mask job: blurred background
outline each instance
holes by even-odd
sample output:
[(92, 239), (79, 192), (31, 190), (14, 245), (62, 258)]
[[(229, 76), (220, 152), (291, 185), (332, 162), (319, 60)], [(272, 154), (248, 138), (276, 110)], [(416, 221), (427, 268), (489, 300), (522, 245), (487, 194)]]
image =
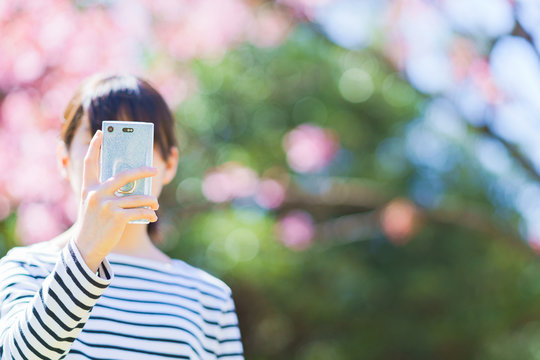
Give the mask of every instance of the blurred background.
[(181, 156), (176, 180), (165, 188), (160, 198), (161, 248), (169, 255), (200, 267), (223, 279), (233, 290), (247, 359), (540, 359), (540, 196), (540, 2), (533, 0), (123, 0), (52, 0), (46, 1), (0, 0), (0, 256), (13, 247), (47, 240), (64, 231), (76, 218), (77, 202), (56, 166), (55, 150), (64, 108), (80, 80), (97, 71), (125, 71), (140, 75), (157, 86), (175, 113)]

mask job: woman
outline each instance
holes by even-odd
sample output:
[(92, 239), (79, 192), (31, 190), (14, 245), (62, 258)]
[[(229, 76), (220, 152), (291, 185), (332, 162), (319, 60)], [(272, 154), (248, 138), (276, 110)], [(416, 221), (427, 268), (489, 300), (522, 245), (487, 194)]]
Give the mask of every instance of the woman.
[[(66, 108), (58, 149), (58, 163), (63, 177), (67, 179), (80, 202), (77, 220), (66, 232), (49, 241), (12, 249), (0, 261), (0, 359), (243, 359), (243, 351), (235, 308), (230, 289), (225, 283), (209, 274), (178, 259), (171, 259), (156, 247), (152, 241), (156, 234), (158, 199), (162, 187), (175, 177), (178, 158), (173, 117), (161, 95), (147, 82), (135, 76), (97, 74), (81, 84)], [(102, 137), (101, 121), (117, 120), (154, 122), (154, 168), (144, 167), (123, 171), (100, 184), (99, 178), (99, 160)], [(114, 191), (135, 179), (153, 176), (151, 196), (139, 195), (120, 197), (114, 195)], [(149, 219), (151, 224), (127, 224), (131, 219)]]

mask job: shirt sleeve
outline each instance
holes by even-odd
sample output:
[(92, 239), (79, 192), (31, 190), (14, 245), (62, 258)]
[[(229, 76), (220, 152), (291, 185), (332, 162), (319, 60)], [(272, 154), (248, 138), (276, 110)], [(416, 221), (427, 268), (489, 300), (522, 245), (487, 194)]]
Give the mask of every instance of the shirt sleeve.
[(97, 273), (93, 272), (86, 264), (72, 238), (62, 250), (53, 270), (46, 277), (36, 275), (36, 266), (27, 261), (8, 256), (0, 260), (0, 359), (43, 359), (52, 360), (59, 359), (66, 354), (85, 324), (94, 305), (112, 281), (114, 275), (107, 259), (103, 261)]
[(236, 313), (235, 304), (231, 294), (229, 295), (222, 309), (219, 320), (220, 329), (218, 335), (219, 347), (216, 355), (218, 359), (235, 360), (244, 360), (243, 347), (241, 339), (241, 335), (238, 324), (238, 318)]

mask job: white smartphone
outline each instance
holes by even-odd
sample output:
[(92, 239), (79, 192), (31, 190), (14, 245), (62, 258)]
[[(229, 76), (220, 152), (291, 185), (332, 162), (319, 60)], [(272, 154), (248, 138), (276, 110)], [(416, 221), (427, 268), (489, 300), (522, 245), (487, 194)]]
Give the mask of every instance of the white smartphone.
[[(102, 128), (103, 136), (101, 148), (100, 163), (100, 181), (103, 182), (118, 173), (131, 168), (138, 168), (144, 166), (152, 166), (153, 154), (154, 124), (147, 122), (137, 122), (125, 121), (107, 120), (102, 122)], [(115, 192), (115, 196), (146, 195), (151, 195), (152, 181), (151, 177), (138, 179), (123, 186)], [(129, 223), (148, 224), (150, 221), (146, 219), (129, 220)], [(149, 208), (149, 206), (143, 206)]]

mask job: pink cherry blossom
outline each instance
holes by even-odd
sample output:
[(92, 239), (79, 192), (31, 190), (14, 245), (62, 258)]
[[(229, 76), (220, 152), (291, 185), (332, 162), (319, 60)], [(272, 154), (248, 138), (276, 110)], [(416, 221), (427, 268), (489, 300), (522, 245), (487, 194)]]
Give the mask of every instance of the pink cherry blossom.
[(182, 8), (177, 9), (176, 16), (168, 21), (166, 16), (164, 21), (155, 22), (155, 30), (160, 47), (179, 60), (186, 60), (194, 58), (220, 58), (230, 46), (238, 44), (244, 38), (245, 27), (252, 15), (246, 3), (239, 0), (222, 0), (218, 2), (209, 0), (201, 0), (194, 2), (186, 2)]
[(8, 197), (4, 196), (0, 190), (0, 221), (1, 221), (6, 218), (10, 214), (12, 209), (11, 208), (10, 202)]
[(258, 180), (257, 175), (253, 170), (238, 163), (234, 162), (228, 162), (210, 172), (204, 177), (202, 185), (202, 190), (205, 197), (209, 200), (215, 202), (223, 202), (231, 200), (234, 198), (248, 197), (254, 194), (257, 187)]
[[(276, 46), (284, 40), (291, 26), (291, 17), (282, 7), (264, 6), (243, 0), (178, 2), (165, 0), (116, 1), (111, 3), (80, 4), (67, 0), (53, 0), (41, 2), (15, 0), (0, 3), (0, 26), (2, 33), (0, 40), (0, 91), (3, 97), (0, 103), (0, 152), (5, 155), (0, 157), (0, 218), (5, 217), (20, 204), (37, 203), (35, 207), (27, 205), (19, 209), (18, 232), (23, 242), (32, 242), (45, 237), (76, 219), (78, 199), (74, 199), (69, 184), (61, 178), (56, 163), (56, 144), (60, 129), (62, 112), (73, 92), (83, 79), (97, 71), (112, 71), (129, 72), (146, 77), (164, 96), (169, 106), (174, 109), (197, 91), (197, 79), (186, 64), (181, 62), (203, 57), (219, 59), (226, 51), (243, 42), (250, 41), (259, 46)], [(259, 187), (256, 172), (246, 167), (228, 164), (209, 174), (202, 190), (211, 201), (219, 202), (241, 197), (253, 196)], [(39, 223), (28, 220), (38, 215), (50, 222), (49, 230), (39, 233)], [(60, 213), (49, 217), (39, 215), (51, 206)]]
[(285, 191), (283, 186), (277, 181), (273, 179), (264, 179), (259, 182), (257, 190), (255, 197), (255, 201), (261, 206), (270, 209), (274, 209), (280, 206), (283, 201), (285, 197)]
[(311, 216), (308, 212), (301, 210), (294, 210), (289, 213), (277, 223), (276, 228), (279, 240), (288, 247), (294, 250), (304, 250), (311, 246), (314, 238), (315, 232), (313, 220)]
[(530, 236), (527, 240), (529, 245), (535, 252), (540, 254), (540, 238), (532, 236)]
[(231, 200), (233, 198), (232, 187), (229, 177), (227, 174), (219, 172), (212, 172), (204, 177), (202, 185), (202, 191), (204, 196), (209, 200), (213, 202), (223, 202)]
[(17, 210), (18, 221), (16, 228), (16, 233), (21, 240), (24, 246), (25, 245), (50, 239), (59, 233), (62, 229), (58, 217), (59, 216), (58, 212), (53, 205), (49, 205), (41, 203), (33, 202), (31, 203), (24, 203), (19, 206)]
[(410, 241), (412, 235), (416, 229), (418, 213), (417, 209), (411, 201), (404, 199), (395, 199), (388, 204), (381, 213), (381, 221), (382, 229), (391, 243), (398, 245), (404, 245)]
[(277, 3), (280, 3), (292, 8), (296, 12), (296, 16), (303, 17), (310, 21), (315, 20), (315, 13), (317, 8), (325, 4), (331, 3), (331, 2), (336, 0), (278, 0)]
[(291, 17), (283, 11), (280, 11), (276, 8), (270, 8), (266, 6), (261, 6), (256, 13), (250, 24), (250, 29), (247, 33), (250, 41), (259, 47), (273, 47), (283, 42), (286, 37), (292, 28), (293, 24)]
[(339, 148), (339, 143), (337, 134), (334, 130), (326, 129), (310, 124), (302, 124), (286, 134), (283, 140), (283, 145), (287, 155), (287, 160), (290, 167), (296, 171), (304, 173), (315, 172), (327, 166), (335, 156)]
[(182, 102), (195, 93), (198, 87), (198, 83), (196, 77), (190, 72), (186, 70), (177, 68), (174, 61), (170, 58), (164, 57), (156, 60), (155, 66), (148, 70), (147, 75), (151, 82), (164, 97), (169, 107), (173, 109), (177, 108)]

